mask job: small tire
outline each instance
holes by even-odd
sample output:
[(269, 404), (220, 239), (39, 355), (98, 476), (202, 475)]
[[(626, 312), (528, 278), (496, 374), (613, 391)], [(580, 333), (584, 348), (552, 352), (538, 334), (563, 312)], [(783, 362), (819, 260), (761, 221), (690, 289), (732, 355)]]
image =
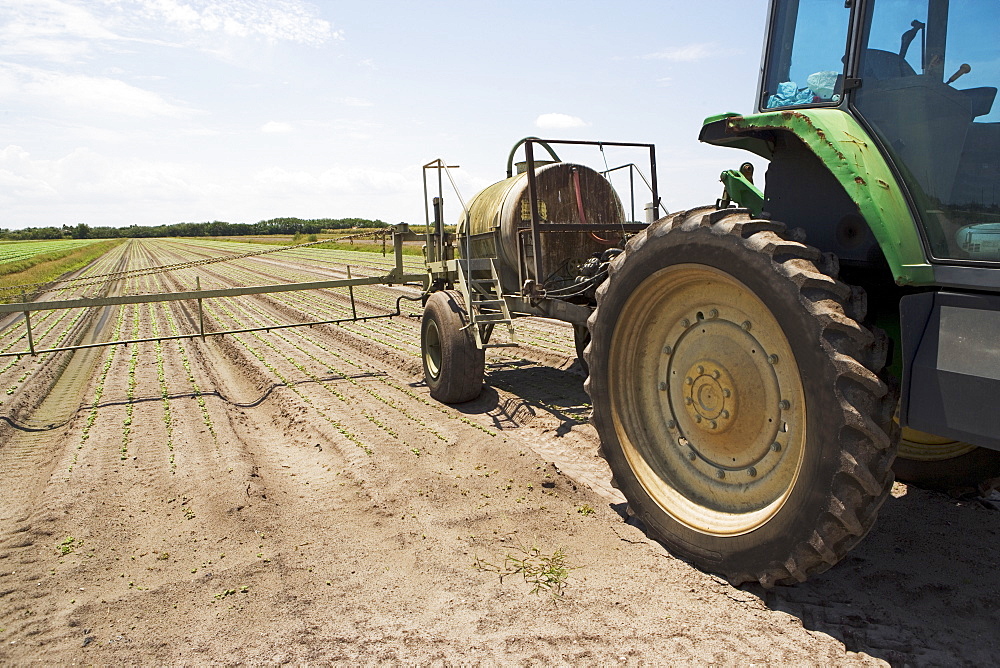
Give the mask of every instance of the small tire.
[(478, 348), (469, 322), (468, 315), (461, 293), (452, 290), (435, 292), (427, 299), (421, 324), (421, 348), (425, 380), (434, 399), (449, 404), (470, 401), (478, 397), (481, 392), (485, 367), (485, 351)]
[(831, 567), (867, 534), (892, 485), (894, 392), (878, 375), (885, 363), (885, 338), (859, 324), (864, 309), (857, 293), (828, 273), (835, 271), (816, 249), (785, 238), (783, 224), (751, 218), (745, 211), (700, 209), (665, 217), (636, 236), (610, 265), (609, 277), (597, 290), (598, 306), (588, 323), (593, 338), (587, 350), (590, 375), (585, 385), (594, 406), (593, 421), (617, 485), (649, 532), (676, 555), (735, 584), (756, 580), (766, 587), (804, 580)]
[(905, 427), (902, 431), (897, 457), (892, 466), (897, 479), (916, 486), (957, 495), (968, 493), (985, 493), (1000, 482), (1000, 452), (921, 432)]

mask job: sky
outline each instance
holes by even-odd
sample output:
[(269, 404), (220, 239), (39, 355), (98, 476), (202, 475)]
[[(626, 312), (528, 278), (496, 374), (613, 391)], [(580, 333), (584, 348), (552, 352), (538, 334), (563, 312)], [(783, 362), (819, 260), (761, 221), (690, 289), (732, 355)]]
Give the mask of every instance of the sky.
[[(750, 154), (698, 143), (702, 119), (724, 111), (751, 112), (757, 83), (766, 9), (766, 0), (621, 0), (613, 2), (547, 0), (306, 2), (299, 0), (5, 0), (0, 3), (0, 228), (57, 225), (150, 225), (217, 220), (250, 223), (276, 217), (377, 219), (421, 225), (425, 219), (421, 166), (439, 157), (452, 166), (463, 199), (505, 177), (507, 153), (524, 136), (656, 144), (660, 194), (668, 210), (711, 203), (721, 194), (720, 171), (739, 166)], [(600, 168), (647, 160), (640, 151), (557, 148), (562, 157)], [(446, 219), (457, 219), (461, 206), (446, 191)]]

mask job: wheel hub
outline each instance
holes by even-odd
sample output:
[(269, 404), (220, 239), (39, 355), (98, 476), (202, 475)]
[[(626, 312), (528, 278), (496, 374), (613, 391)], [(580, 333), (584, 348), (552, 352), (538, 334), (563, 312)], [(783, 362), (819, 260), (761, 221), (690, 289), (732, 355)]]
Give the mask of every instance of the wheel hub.
[(631, 465), (646, 488), (666, 512), (694, 529), (718, 535), (740, 534), (758, 526), (779, 509), (795, 484), (802, 456), (806, 413), (799, 371), (783, 329), (766, 305), (743, 285), (720, 270), (691, 265), (675, 265), (651, 277), (630, 299), (619, 319), (611, 361), (616, 369), (632, 368), (633, 373), (615, 377), (617, 427)]
[(736, 413), (736, 398), (733, 393), (734, 381), (726, 369), (716, 362), (703, 359), (686, 373), (684, 381), (688, 389), (684, 402), (689, 417), (702, 429), (712, 433), (721, 433), (729, 428)]
[(770, 471), (778, 463), (780, 450), (772, 447), (778, 440), (783, 423), (781, 418), (782, 404), (779, 381), (774, 369), (778, 356), (768, 352), (763, 342), (753, 336), (749, 322), (741, 319), (743, 314), (712, 309), (710, 320), (699, 313), (695, 318), (683, 318), (673, 333), (675, 340), (663, 350), (669, 350), (665, 385), (670, 389), (668, 404), (665, 409), (670, 412), (679, 438), (685, 441), (680, 447), (688, 450), (688, 458), (701, 474), (722, 480), (729, 476), (732, 483), (750, 480)]
[(423, 340), (425, 369), (432, 378), (437, 378), (440, 372), (442, 357), (442, 351), (441, 336), (436, 322), (432, 319), (428, 319), (424, 327)]

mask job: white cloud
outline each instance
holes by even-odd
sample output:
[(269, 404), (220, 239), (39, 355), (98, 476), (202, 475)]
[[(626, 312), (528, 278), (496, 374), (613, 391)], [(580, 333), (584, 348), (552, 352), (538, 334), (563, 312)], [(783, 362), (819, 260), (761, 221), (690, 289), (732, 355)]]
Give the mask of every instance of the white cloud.
[(156, 93), (133, 86), (116, 79), (75, 74), (69, 74), (26, 67), (0, 64), (0, 91), (9, 98), (29, 99), (47, 105), (63, 106), (75, 110), (86, 110), (142, 118), (163, 117), (184, 118), (193, 115), (196, 111), (169, 102)]
[(15, 207), (25, 204), (25, 199), (43, 199), (52, 204), (77, 203), (100, 201), (119, 207), (129, 208), (135, 201), (167, 201), (206, 195), (213, 190), (208, 179), (192, 166), (166, 162), (154, 162), (137, 159), (114, 159), (85, 148), (79, 148), (62, 157), (54, 159), (35, 159), (24, 149), (15, 145), (10, 145), (0, 151), (0, 203)]
[(259, 127), (261, 132), (271, 134), (286, 134), (293, 131), (292, 125), (286, 122), (271, 121)]
[(548, 113), (538, 116), (535, 122), (536, 127), (543, 129), (564, 129), (584, 127), (591, 125), (579, 117), (558, 113)]
[(300, 0), (97, 0), (73, 3), (60, 0), (1, 0), (0, 5), (0, 56), (63, 63), (77, 63), (99, 51), (121, 48), (122, 44), (139, 42), (164, 46), (183, 46), (170, 40), (169, 33), (202, 38), (191, 40), (199, 43), (211, 36), (216, 41), (199, 47), (210, 52), (219, 50), (218, 35), (246, 39), (258, 38), (273, 43), (284, 41), (312, 45), (343, 39), (342, 31), (334, 30), (330, 22), (320, 18), (315, 7)]
[[(126, 157), (80, 148), (54, 157), (36, 157), (22, 146), (0, 144), (0, 205), (3, 227), (72, 224), (83, 221), (93, 225), (150, 225), (190, 220), (223, 220), (249, 222), (287, 214), (308, 217), (358, 216), (396, 220), (394, 211), (412, 211), (414, 202), (421, 202), (420, 166), (365, 167), (354, 164), (329, 164), (318, 167), (280, 166), (256, 168), (248, 162), (241, 168), (221, 168), (195, 158), (183, 162), (137, 157)], [(472, 193), (484, 184), (468, 189)]]
[(327, 194), (332, 193), (359, 194), (395, 193), (408, 188), (408, 178), (399, 172), (385, 171), (367, 168), (335, 166), (320, 172), (293, 170), (275, 167), (261, 170), (254, 176), (261, 193), (273, 196), (281, 196), (305, 194)]
[(350, 96), (343, 97), (338, 100), (342, 105), (353, 107), (369, 107), (374, 106), (372, 102), (366, 99)]
[(0, 151), (0, 202), (9, 203), (15, 200), (50, 198), (57, 196), (57, 192), (46, 177), (45, 170), (41, 168), (32, 161), (29, 153), (20, 146), (10, 145)]
[(56, 0), (5, 0), (0, 11), (0, 54), (7, 56), (24, 56), (59, 62), (71, 62), (90, 51), (92, 40), (115, 40), (119, 37), (107, 28), (98, 17), (83, 7)]
[(120, 5), (127, 13), (131, 7), (145, 17), (159, 21), (185, 32), (221, 33), (233, 37), (262, 37), (271, 42), (288, 41), (316, 45), (332, 39), (343, 39), (342, 31), (334, 31), (328, 21), (317, 17), (313, 7), (297, 0), (126, 0)]
[(643, 56), (644, 59), (661, 60), (666, 60), (672, 62), (692, 62), (702, 60), (713, 55), (719, 55), (719, 50), (716, 44), (710, 43), (697, 43), (687, 45), (672, 47)]

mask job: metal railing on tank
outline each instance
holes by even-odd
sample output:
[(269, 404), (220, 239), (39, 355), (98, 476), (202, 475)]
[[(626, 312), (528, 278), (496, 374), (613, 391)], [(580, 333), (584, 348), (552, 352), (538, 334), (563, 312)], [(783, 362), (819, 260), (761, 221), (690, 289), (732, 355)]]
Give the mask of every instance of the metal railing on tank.
[[(554, 156), (552, 145), (596, 146), (604, 153), (604, 147), (646, 148), (649, 153), (650, 176), (649, 180), (637, 169), (651, 191), (654, 213), (662, 207), (657, 185), (655, 145), (643, 143), (573, 140), (543, 139), (528, 136), (519, 143), (524, 146), (530, 218), (530, 225), (527, 229), (519, 230), (517, 236), (520, 278), (523, 285), (530, 286), (533, 294), (527, 295), (532, 301), (544, 298), (546, 291), (542, 280), (546, 276), (543, 253), (533, 251), (532, 260), (535, 282), (529, 283), (525, 280), (528, 274), (525, 237), (529, 237), (532, 249), (541, 249), (541, 235), (549, 233), (592, 232), (606, 230), (627, 234), (639, 232), (646, 227), (647, 223), (623, 223), (599, 225), (580, 223), (555, 223), (543, 221), (540, 211), (535, 169), (534, 145), (539, 144)], [(607, 174), (615, 170), (606, 169), (603, 174), (607, 179)]]

